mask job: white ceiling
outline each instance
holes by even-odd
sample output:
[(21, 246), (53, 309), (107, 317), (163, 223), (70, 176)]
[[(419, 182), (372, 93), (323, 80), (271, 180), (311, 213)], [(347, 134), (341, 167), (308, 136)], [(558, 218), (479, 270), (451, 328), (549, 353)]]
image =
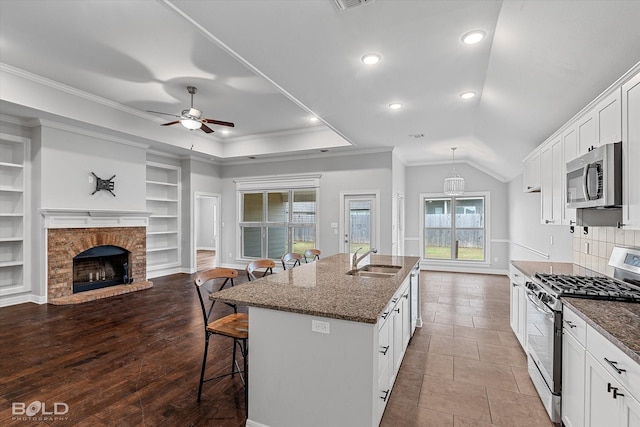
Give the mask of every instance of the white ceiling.
[[(160, 149), (185, 153), (198, 142), (192, 154), (233, 162), (251, 155), (262, 157), (316, 153), (327, 147), (331, 152), (392, 149), (408, 165), (450, 161), (450, 147), (457, 146), (456, 158), (470, 163), (505, 181), (519, 174), (524, 156), (640, 60), (640, 1), (429, 1), (379, 0), (345, 11), (338, 11), (333, 0), (200, 0), (168, 1), (87, 0), (83, 1), (1, 0), (0, 5), (0, 61), (5, 82), (0, 85), (1, 113), (26, 118), (60, 116), (81, 125), (112, 129), (120, 134), (158, 141)], [(76, 111), (50, 106), (46, 111), (34, 100), (27, 109), (21, 99), (39, 94), (28, 87), (8, 87), (6, 73), (31, 76), (29, 80), (65, 88), (66, 92), (131, 113), (138, 123), (134, 126), (109, 114), (96, 118), (79, 102)], [(144, 113), (148, 110), (176, 113), (189, 106), (188, 84), (199, 87), (193, 103), (209, 118), (235, 122), (236, 127), (226, 136), (214, 125), (215, 134), (192, 133), (178, 125), (162, 129), (157, 125), (172, 118)], [(474, 47), (461, 44), (461, 35), (476, 28), (485, 31), (489, 37)], [(372, 50), (383, 55), (381, 63), (366, 67), (359, 58)], [(459, 93), (472, 89), (480, 95), (469, 101), (460, 100)], [(404, 108), (392, 112), (387, 107), (390, 102), (403, 102)], [(320, 124), (309, 124), (310, 113), (322, 118)]]

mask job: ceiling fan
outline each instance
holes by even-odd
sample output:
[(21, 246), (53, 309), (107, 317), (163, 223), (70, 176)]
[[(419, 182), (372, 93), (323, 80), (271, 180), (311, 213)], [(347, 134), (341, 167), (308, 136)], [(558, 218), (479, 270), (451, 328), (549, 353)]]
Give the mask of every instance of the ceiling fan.
[(197, 90), (196, 86), (187, 86), (187, 90), (191, 95), (191, 105), (189, 109), (183, 109), (180, 115), (154, 111), (149, 111), (147, 112), (172, 116), (180, 118), (178, 120), (162, 124), (163, 127), (180, 123), (186, 128), (192, 130), (200, 129), (206, 133), (213, 133), (214, 131), (205, 124), (208, 123), (225, 126), (234, 127), (234, 123), (212, 119), (204, 118), (203, 119), (201, 111), (193, 107), (193, 97)]

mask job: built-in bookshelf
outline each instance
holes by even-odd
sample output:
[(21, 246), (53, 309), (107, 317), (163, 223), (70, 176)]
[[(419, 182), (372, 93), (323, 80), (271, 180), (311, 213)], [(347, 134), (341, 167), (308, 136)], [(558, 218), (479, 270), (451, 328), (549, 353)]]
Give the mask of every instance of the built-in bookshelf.
[(180, 204), (181, 185), (180, 178), (181, 171), (179, 166), (165, 165), (148, 161), (146, 171), (146, 209), (151, 212), (147, 229), (147, 277), (154, 277), (180, 271), (180, 217), (181, 213)]
[(29, 225), (28, 207), (27, 162), (30, 142), (28, 138), (5, 134), (0, 134), (0, 296), (5, 297), (30, 291), (28, 277), (29, 273), (27, 253)]

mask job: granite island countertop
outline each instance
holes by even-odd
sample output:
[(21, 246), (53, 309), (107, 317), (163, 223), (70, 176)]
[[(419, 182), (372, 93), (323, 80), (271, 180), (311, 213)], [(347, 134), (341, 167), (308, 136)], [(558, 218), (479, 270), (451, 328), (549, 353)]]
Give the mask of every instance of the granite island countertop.
[(351, 255), (342, 253), (323, 258), (317, 261), (267, 276), (254, 281), (234, 286), (212, 294), (210, 298), (229, 303), (352, 321), (375, 324), (383, 310), (414, 267), (420, 261), (418, 257), (371, 255), (359, 263), (360, 268), (366, 264), (398, 265), (402, 267), (395, 275), (387, 278), (355, 276), (345, 274), (351, 269)]
[[(561, 297), (562, 302), (569, 307), (589, 324), (640, 365), (640, 304), (631, 302), (624, 302), (581, 298)], [(541, 272), (557, 274), (566, 274), (586, 276), (601, 275), (578, 265), (570, 263), (523, 261), (512, 260), (511, 264), (528, 277), (532, 276), (537, 272)]]

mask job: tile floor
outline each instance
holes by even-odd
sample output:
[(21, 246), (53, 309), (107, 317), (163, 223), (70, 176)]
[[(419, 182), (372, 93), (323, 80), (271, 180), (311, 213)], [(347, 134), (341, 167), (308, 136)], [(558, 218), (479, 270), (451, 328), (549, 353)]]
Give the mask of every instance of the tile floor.
[(434, 272), (421, 272), (421, 288), (423, 327), (417, 330), (408, 348), (382, 421), (381, 427), (437, 426), (474, 427), (494, 426), (509, 427), (521, 426), (553, 427), (528, 376), (526, 356), (509, 325), (509, 279), (505, 276)]

